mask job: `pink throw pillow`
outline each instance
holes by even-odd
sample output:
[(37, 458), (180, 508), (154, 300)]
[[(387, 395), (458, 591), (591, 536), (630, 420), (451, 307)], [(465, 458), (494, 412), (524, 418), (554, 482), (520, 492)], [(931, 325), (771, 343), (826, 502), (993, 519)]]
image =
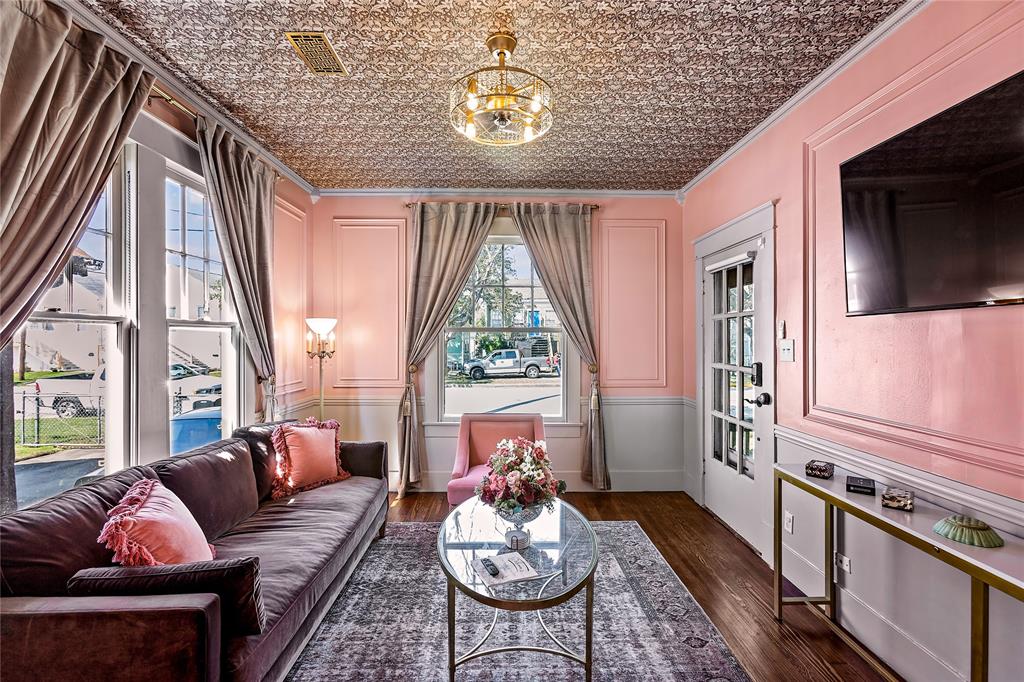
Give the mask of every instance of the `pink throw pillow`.
[(97, 541), (114, 551), (114, 561), (126, 566), (150, 566), (208, 561), (214, 559), (214, 548), (207, 542), (203, 532), (190, 511), (173, 492), (154, 479), (143, 479), (132, 485), (117, 506), (108, 512), (108, 519)]
[(301, 491), (308, 490), (348, 478), (352, 475), (343, 469), (340, 463), (340, 443), (338, 439), (340, 424), (335, 420), (320, 422), (311, 417), (305, 422), (278, 426), (271, 435), (276, 454), (277, 467), (272, 489), (272, 499), (280, 499)]

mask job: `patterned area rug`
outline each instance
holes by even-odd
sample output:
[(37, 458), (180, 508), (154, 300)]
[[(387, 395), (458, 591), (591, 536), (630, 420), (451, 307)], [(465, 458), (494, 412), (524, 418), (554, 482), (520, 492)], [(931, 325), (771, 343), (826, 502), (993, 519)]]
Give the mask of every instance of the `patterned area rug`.
[[(358, 680), (433, 681), (447, 679), (447, 637), (446, 584), (436, 556), (437, 523), (388, 523), (387, 537), (374, 543), (287, 677), (296, 681)], [(594, 613), (594, 680), (625, 682), (649, 680), (742, 681), (748, 678), (714, 626), (636, 522), (594, 522), (599, 544)], [(539, 681), (583, 680), (583, 666), (561, 657), (546, 654), (511, 652), (473, 660), (457, 668), (457, 680)], [(526, 645), (551, 646), (533, 612), (501, 612), (496, 628), (485, 646)], [(468, 651), (482, 637), (494, 611), (457, 592), (457, 655)], [(551, 630), (572, 648), (583, 650), (584, 596), (582, 592), (569, 601), (544, 613)]]

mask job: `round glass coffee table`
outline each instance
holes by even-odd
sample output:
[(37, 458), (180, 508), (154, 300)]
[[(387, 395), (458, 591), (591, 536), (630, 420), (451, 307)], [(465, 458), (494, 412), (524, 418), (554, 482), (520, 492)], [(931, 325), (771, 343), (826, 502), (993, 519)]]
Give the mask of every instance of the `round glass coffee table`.
[[(505, 544), (505, 532), (515, 526), (499, 517), (492, 508), (474, 497), (458, 506), (448, 514), (438, 533), (437, 547), (440, 564), (447, 578), (448, 650), (449, 679), (454, 680), (457, 666), (479, 657), (512, 651), (527, 651), (560, 655), (582, 664), (588, 681), (592, 673), (592, 642), (594, 575), (598, 559), (596, 534), (587, 519), (570, 504), (557, 499), (551, 509), (544, 509), (537, 518), (521, 526), (531, 533), (531, 545), (523, 550), (509, 550)], [(523, 646), (483, 647), (494, 629), (500, 610), (517, 611), (535, 611), (543, 630), (551, 640), (553, 647)], [(557, 638), (543, 621), (542, 611), (568, 601), (582, 590), (586, 591), (585, 624), (585, 645), (583, 654), (575, 652)], [(493, 618), (481, 640), (467, 652), (457, 657), (455, 649), (455, 589), (474, 599), (495, 609)], [(517, 551), (537, 572), (538, 576), (531, 579), (487, 587), (473, 566), (473, 560)]]

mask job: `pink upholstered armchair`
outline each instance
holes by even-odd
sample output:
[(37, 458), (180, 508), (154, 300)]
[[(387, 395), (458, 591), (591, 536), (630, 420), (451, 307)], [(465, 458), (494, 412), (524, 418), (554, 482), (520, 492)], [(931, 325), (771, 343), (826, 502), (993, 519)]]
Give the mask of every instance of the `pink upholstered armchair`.
[(488, 472), (487, 463), (499, 440), (521, 436), (535, 441), (545, 439), (542, 416), (538, 414), (487, 414), (463, 414), (460, 424), (458, 443), (452, 477), (447, 486), (448, 502), (453, 507), (474, 496), (475, 488)]

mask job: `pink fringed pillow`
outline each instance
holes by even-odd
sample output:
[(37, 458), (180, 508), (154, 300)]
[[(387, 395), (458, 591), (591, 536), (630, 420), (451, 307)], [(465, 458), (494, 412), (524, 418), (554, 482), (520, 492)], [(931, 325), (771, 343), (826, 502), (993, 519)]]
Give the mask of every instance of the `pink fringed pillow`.
[(132, 485), (118, 505), (108, 512), (108, 519), (97, 541), (114, 551), (114, 561), (126, 566), (150, 566), (208, 561), (214, 559), (214, 548), (207, 542), (203, 532), (190, 511), (173, 492), (154, 479), (143, 479)]
[(338, 437), (340, 425), (335, 419), (321, 422), (311, 417), (305, 422), (284, 424), (277, 427), (272, 435), (276, 456), (277, 466), (272, 488), (272, 499), (280, 499), (301, 491), (308, 490), (348, 478), (352, 475), (343, 469), (340, 463), (340, 443)]

